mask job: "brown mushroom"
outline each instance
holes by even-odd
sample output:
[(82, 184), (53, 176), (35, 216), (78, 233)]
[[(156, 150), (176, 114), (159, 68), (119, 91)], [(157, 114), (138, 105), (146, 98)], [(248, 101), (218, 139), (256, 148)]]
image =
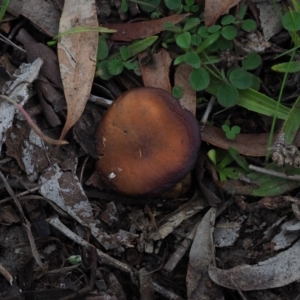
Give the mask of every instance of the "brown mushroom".
[(97, 130), (96, 145), (96, 150), (99, 157), (96, 168), (107, 185), (120, 193), (135, 196), (145, 195), (150, 196), (158, 195), (166, 191), (186, 176), (194, 166), (201, 141), (199, 127), (197, 121), (191, 112), (182, 108), (177, 100), (164, 90), (156, 88), (145, 87), (130, 90), (119, 97), (106, 112)]

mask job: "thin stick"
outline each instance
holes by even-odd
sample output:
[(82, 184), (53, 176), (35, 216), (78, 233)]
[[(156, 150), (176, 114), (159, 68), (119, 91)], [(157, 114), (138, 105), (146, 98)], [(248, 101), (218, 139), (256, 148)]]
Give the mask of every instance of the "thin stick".
[(293, 180), (298, 181), (300, 181), (300, 175), (288, 175), (284, 173), (278, 172), (277, 171), (263, 168), (252, 165), (249, 165), (249, 169), (261, 173), (277, 177), (285, 179)]
[(212, 110), (213, 106), (215, 102), (215, 96), (212, 96), (209, 101), (207, 105), (206, 109), (202, 118), (200, 122), (200, 126), (201, 132), (205, 126), (206, 123), (209, 115)]

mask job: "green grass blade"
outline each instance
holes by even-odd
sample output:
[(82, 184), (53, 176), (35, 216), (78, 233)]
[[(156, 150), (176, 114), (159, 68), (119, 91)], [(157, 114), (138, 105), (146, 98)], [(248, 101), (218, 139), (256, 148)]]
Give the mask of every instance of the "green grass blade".
[(109, 29), (104, 27), (97, 27), (85, 26), (81, 26), (79, 27), (75, 27), (60, 33), (53, 37), (53, 40), (55, 40), (63, 36), (69, 35), (72, 34), (87, 32), (91, 32), (108, 33), (113, 33), (117, 31), (118, 30), (113, 29)]
[[(249, 110), (268, 116), (274, 116), (276, 112), (277, 106), (277, 102), (271, 98), (259, 92), (252, 89), (245, 90), (239, 90), (239, 99), (237, 105), (241, 106)], [(281, 119), (286, 120), (290, 111), (290, 109), (281, 104), (279, 104), (277, 113), (277, 117)], [(218, 88), (221, 84), (221, 81), (213, 81), (206, 90), (209, 94), (216, 95)]]
[[(252, 111), (268, 116), (273, 116), (276, 114), (277, 102), (271, 98), (257, 91), (250, 89), (246, 89), (248, 90), (240, 90), (239, 93), (240, 97), (238, 102), (237, 104)], [(280, 119), (286, 120), (289, 113), (290, 109), (281, 104), (279, 104), (277, 113), (277, 117)]]
[[(145, 50), (153, 44), (158, 38), (158, 36), (153, 36), (149, 37), (134, 43), (128, 46), (127, 48), (129, 52), (129, 56), (128, 58), (135, 56), (141, 52)], [(117, 59), (122, 60), (121, 54), (120, 53), (116, 53), (108, 58), (108, 60), (110, 60)]]

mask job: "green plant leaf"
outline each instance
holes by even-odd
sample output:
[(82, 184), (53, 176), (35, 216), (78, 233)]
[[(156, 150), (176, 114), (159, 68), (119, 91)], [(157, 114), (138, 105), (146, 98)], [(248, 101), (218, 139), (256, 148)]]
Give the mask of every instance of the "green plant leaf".
[(300, 127), (300, 117), (299, 119), (300, 113), (300, 96), (299, 96), (293, 105), (292, 109), (291, 109), (285, 122), (282, 130), (285, 135), (285, 142), (289, 144), (292, 144), (296, 135)]
[(166, 7), (171, 10), (175, 10), (179, 8), (181, 4), (181, 0), (164, 0)]
[(215, 166), (216, 166), (216, 150), (214, 149), (210, 149), (207, 154), (207, 155), (211, 161), (212, 161)]
[(226, 15), (221, 19), (221, 23), (223, 26), (231, 24), (236, 20), (234, 16), (229, 14), (230, 15)]
[(251, 19), (247, 19), (247, 20), (242, 21), (241, 26), (242, 29), (247, 32), (251, 32), (256, 30), (257, 26), (256, 22), (255, 21)]
[(91, 32), (108, 33), (113, 33), (117, 31), (114, 29), (110, 29), (103, 27), (98, 27), (84, 26), (80, 26), (78, 27), (71, 28), (71, 29), (60, 33), (53, 37), (53, 40), (55, 40), (63, 36), (79, 33), (86, 32)]
[(219, 86), (216, 96), (219, 103), (220, 104), (224, 107), (231, 107), (237, 104), (239, 96), (237, 89), (232, 85), (231, 84), (223, 83)]
[(191, 11), (191, 12), (195, 13), (199, 11), (200, 7), (199, 5), (193, 5), (193, 7), (192, 5), (190, 9)]
[(1, 1), (0, 10), (0, 22), (2, 21), (3, 17), (4, 16), (7, 9), (9, 5), (10, 1), (11, 0), (3, 0)]
[(232, 50), (233, 48), (233, 42), (229, 40), (228, 40), (221, 36), (218, 41), (218, 46), (221, 51)]
[(99, 36), (98, 44), (97, 57), (97, 61), (99, 61), (103, 60), (107, 58), (109, 53), (109, 49), (105, 38), (103, 36)]
[[(225, 152), (225, 155), (221, 155), (223, 154), (223, 151), (221, 152), (218, 151), (217, 154), (217, 158), (218, 162), (221, 156), (221, 159), (219, 163), (217, 165), (217, 170), (221, 170), (230, 165), (234, 160), (229, 154), (228, 152)], [(227, 132), (229, 132), (228, 130)]]
[(208, 73), (204, 68), (200, 68), (198, 69), (194, 69), (191, 73), (189, 77), (189, 81), (191, 85), (194, 90), (199, 91), (206, 89), (209, 85), (210, 81), (210, 78)]
[(183, 31), (188, 31), (193, 28), (197, 26), (197, 25), (201, 23), (200, 22), (199, 18), (192, 18), (188, 19), (185, 23), (184, 28), (183, 26)]
[[(251, 111), (264, 115), (273, 117), (276, 112), (277, 102), (273, 99), (255, 90), (251, 89), (245, 90), (239, 90), (239, 96), (237, 105), (245, 108)], [(223, 82), (216, 80), (215, 81), (211, 81), (209, 85), (206, 89), (207, 92), (211, 94), (216, 96), (218, 89)], [(286, 120), (290, 111), (291, 110), (280, 103), (277, 113), (277, 117), (280, 119)]]
[(191, 37), (191, 44), (195, 46), (201, 45), (200, 44), (202, 41), (202, 39), (200, 35), (198, 34), (193, 34)]
[(242, 61), (242, 65), (245, 70), (253, 70), (260, 66), (261, 64), (261, 56), (258, 54), (254, 52), (253, 53), (249, 53), (247, 54), (245, 59)]
[[(247, 175), (247, 177), (258, 185), (258, 188), (253, 188), (246, 194), (256, 196), (272, 196), (281, 195), (299, 186), (299, 181), (295, 181), (281, 178), (260, 173), (254, 172)], [(273, 163), (272, 163), (265, 167), (268, 169), (272, 169), (278, 172), (282, 172), (282, 167), (278, 167)], [(287, 174), (296, 175), (300, 175), (300, 169), (291, 168), (291, 170), (286, 170)]]
[(231, 131), (235, 133), (235, 134), (239, 134), (241, 130), (241, 128), (239, 126), (235, 125), (231, 128)]
[(184, 49), (188, 49), (190, 47), (191, 41), (191, 36), (190, 32), (185, 32), (181, 34), (180, 34), (175, 38), (176, 44), (180, 47)]
[(109, 61), (108, 67), (108, 71), (113, 75), (117, 75), (121, 74), (124, 68), (124, 66), (122, 62), (123, 61), (121, 61), (117, 59)]
[(128, 5), (126, 0), (122, 0), (121, 3), (120, 11), (124, 13), (128, 11)]
[(184, 62), (185, 56), (184, 54), (179, 56), (174, 60), (173, 64), (175, 65), (178, 65)]
[[(239, 177), (239, 173), (242, 173), (243, 171), (242, 169), (234, 167), (227, 167), (222, 170), (222, 174), (225, 178), (226, 176), (226, 180), (231, 179), (238, 179)], [(224, 179), (223, 181), (225, 181)]]
[(247, 172), (249, 172), (249, 169), (248, 164), (245, 158), (245, 157), (239, 155), (239, 152), (235, 149), (229, 146), (228, 151), (231, 156), (239, 166)]
[(208, 32), (211, 34), (216, 32), (220, 30), (221, 28), (221, 26), (219, 25), (214, 25), (208, 28)]
[[(271, 116), (273, 117), (276, 111), (277, 102), (271, 98), (259, 92), (252, 89), (248, 89), (246, 90), (240, 90), (239, 93), (239, 99), (237, 104), (245, 108), (250, 110), (267, 116)], [(290, 109), (281, 104), (280, 104), (278, 109), (277, 116), (280, 120), (281, 119), (285, 120), (287, 117), (290, 110)]]
[(205, 40), (203, 41), (197, 49), (196, 52), (198, 54), (202, 52), (204, 50), (212, 45), (217, 41), (220, 36), (220, 32), (217, 32), (211, 35)]
[(221, 129), (222, 127), (222, 129), (225, 133), (230, 131), (230, 127), (227, 125), (222, 125)]
[(196, 0), (185, 0), (186, 5), (190, 6), (194, 5), (195, 1)]
[(225, 134), (227, 138), (231, 140), (235, 139), (236, 135), (233, 131), (227, 131), (229, 132), (225, 132), (227, 133)]
[(243, 20), (247, 10), (247, 5), (243, 5), (243, 7), (242, 5), (238, 13), (238, 18), (239, 20)]
[(138, 62), (136, 61), (132, 62), (123, 62), (123, 66), (127, 69), (129, 70), (133, 70), (136, 69), (136, 68), (138, 64)]
[[(147, 38), (146, 38), (137, 42), (130, 44), (132, 45), (127, 46), (127, 48), (129, 52), (129, 58), (135, 56), (141, 52), (145, 50), (149, 47), (157, 40), (158, 36), (152, 36)], [(120, 53), (116, 53), (108, 58), (110, 60), (116, 59), (121, 60), (122, 60), (121, 54)]]
[(185, 53), (184, 57), (184, 61), (191, 66), (197, 69), (198, 68), (200, 67), (201, 62), (199, 57), (196, 53), (192, 52), (189, 52)]
[(252, 75), (252, 84), (250, 88), (254, 90), (259, 91), (260, 89), (261, 82), (260, 78), (259, 78), (256, 76), (250, 73), (248, 73)]
[(241, 69), (237, 68), (230, 73), (229, 78), (229, 79), (233, 86), (234, 86), (239, 89), (243, 89), (241, 90), (247, 89), (251, 87), (253, 82), (252, 79), (253, 79), (252, 74), (249, 73)]
[(295, 11), (288, 11), (282, 18), (282, 23), (284, 28), (289, 31), (296, 31), (300, 30), (300, 13)]
[(182, 31), (181, 27), (175, 25), (169, 22), (167, 22), (163, 24), (163, 28), (164, 30), (178, 33), (182, 32)]
[(201, 26), (198, 30), (197, 32), (201, 37), (206, 39), (207, 38), (211, 35), (208, 33), (208, 28), (205, 26)]
[(186, 5), (183, 6), (185, 12), (190, 12), (191, 8), (190, 6)]
[(181, 97), (183, 93), (183, 90), (181, 86), (174, 86), (172, 89), (172, 94), (176, 99), (177, 97), (177, 99)]
[(208, 65), (213, 64), (220, 62), (220, 58), (218, 56), (214, 55), (207, 55), (206, 57), (207, 61), (203, 62), (204, 65)]
[(237, 31), (236, 27), (235, 27), (231, 25), (226, 25), (228, 26), (224, 26), (221, 31), (221, 35), (226, 39), (229, 40), (233, 40), (237, 35)]
[(123, 61), (127, 61), (129, 59), (130, 55), (129, 51), (127, 47), (123, 45), (124, 46), (122, 46), (119, 48), (120, 54), (122, 58)]
[(272, 66), (272, 70), (279, 72), (286, 73), (286, 72), (291, 73), (295, 73), (300, 71), (300, 62), (296, 61), (291, 62), (283, 63)]
[(98, 75), (101, 79), (106, 80), (110, 79), (113, 75), (111, 75), (108, 69), (109, 61), (105, 60), (103, 61), (101, 61), (97, 66), (97, 73), (96, 71), (97, 77)]
[(150, 13), (156, 10), (159, 6), (161, 1), (159, 0), (131, 0), (129, 1), (134, 2), (140, 5), (138, 6), (144, 11)]

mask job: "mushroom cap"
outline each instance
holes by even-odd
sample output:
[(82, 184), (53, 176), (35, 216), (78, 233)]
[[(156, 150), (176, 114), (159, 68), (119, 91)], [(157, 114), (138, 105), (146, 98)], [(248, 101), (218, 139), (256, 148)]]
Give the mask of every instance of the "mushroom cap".
[(129, 90), (116, 99), (106, 112), (99, 125), (96, 137), (96, 149), (99, 159), (96, 165), (96, 169), (108, 186), (121, 193), (133, 196), (154, 196), (165, 192), (182, 179), (192, 170), (196, 161), (201, 140), (199, 127), (197, 121), (191, 112), (182, 108), (178, 101), (165, 91), (158, 88), (145, 87)]

